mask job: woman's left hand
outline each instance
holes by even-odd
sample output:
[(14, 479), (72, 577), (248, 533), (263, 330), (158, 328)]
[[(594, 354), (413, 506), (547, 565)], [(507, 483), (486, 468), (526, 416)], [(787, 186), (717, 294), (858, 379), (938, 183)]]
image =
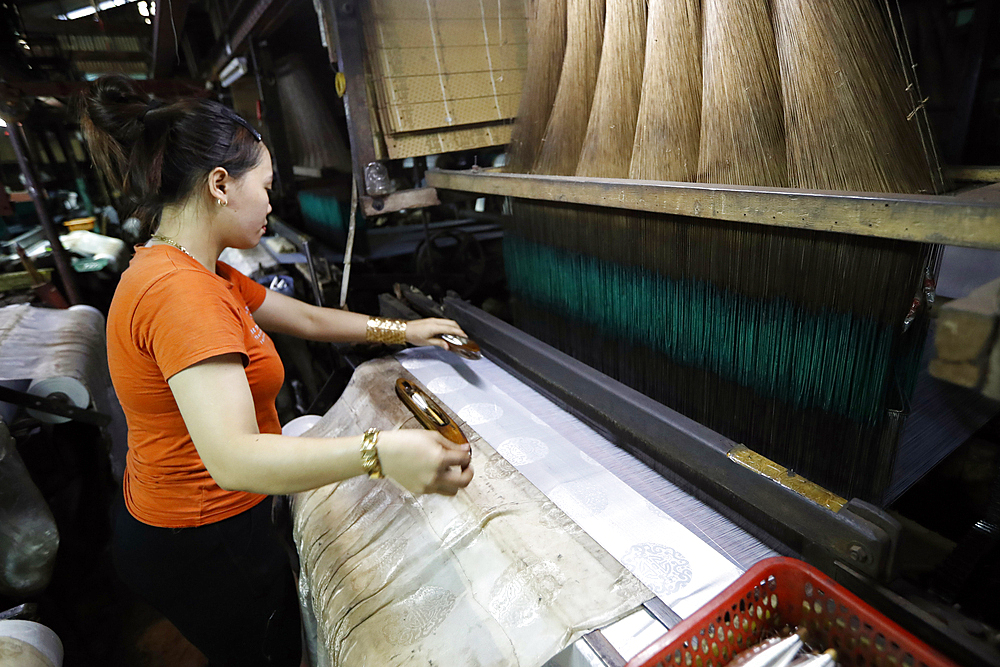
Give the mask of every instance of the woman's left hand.
[(406, 332), (406, 341), (412, 345), (417, 346), (432, 345), (443, 348), (448, 349), (447, 343), (438, 336), (445, 334), (450, 334), (465, 337), (468, 336), (455, 321), (447, 319), (433, 318), (407, 321)]

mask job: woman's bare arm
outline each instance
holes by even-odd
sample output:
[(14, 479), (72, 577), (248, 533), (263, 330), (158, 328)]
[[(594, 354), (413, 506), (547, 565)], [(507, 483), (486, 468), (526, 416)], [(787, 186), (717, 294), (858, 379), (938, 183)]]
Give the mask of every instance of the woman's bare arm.
[[(172, 376), (168, 382), (194, 444), (208, 471), (221, 488), (269, 494), (286, 494), (308, 490), (365, 473), (360, 456), (361, 437), (324, 438), (294, 437), (259, 433), (252, 396), (239, 354), (224, 354), (200, 362)], [(471, 481), (472, 470), (461, 471), (461, 466), (468, 464), (471, 455), (468, 445), (455, 445), (435, 432), (419, 430), (400, 430), (380, 433), (378, 451), (383, 473), (413, 493), (437, 493), (453, 495)]]
[[(364, 342), (369, 316), (331, 308), (321, 308), (268, 289), (264, 302), (253, 314), (255, 321), (265, 331), (291, 335), (309, 340), (328, 342)], [(457, 323), (449, 319), (430, 318), (407, 322), (406, 341), (413, 345), (432, 345), (447, 348), (447, 344), (437, 336), (446, 333), (465, 337), (465, 333)]]

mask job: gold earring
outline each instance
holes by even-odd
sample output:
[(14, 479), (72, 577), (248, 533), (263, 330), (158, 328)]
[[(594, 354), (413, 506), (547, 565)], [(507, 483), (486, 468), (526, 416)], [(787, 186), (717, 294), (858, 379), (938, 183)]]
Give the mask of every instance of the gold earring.
[(227, 202), (220, 198), (216, 200), (218, 205), (222, 207), (223, 207), (227, 206)]

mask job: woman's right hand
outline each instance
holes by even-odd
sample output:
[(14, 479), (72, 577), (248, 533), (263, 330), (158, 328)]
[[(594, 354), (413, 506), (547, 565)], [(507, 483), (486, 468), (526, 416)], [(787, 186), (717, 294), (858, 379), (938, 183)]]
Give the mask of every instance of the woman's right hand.
[(435, 431), (411, 429), (380, 432), (377, 443), (378, 454), (383, 474), (390, 477), (413, 494), (434, 493), (453, 496), (472, 481), (473, 473), (471, 465), (471, 448), (468, 443), (458, 444), (451, 442)]

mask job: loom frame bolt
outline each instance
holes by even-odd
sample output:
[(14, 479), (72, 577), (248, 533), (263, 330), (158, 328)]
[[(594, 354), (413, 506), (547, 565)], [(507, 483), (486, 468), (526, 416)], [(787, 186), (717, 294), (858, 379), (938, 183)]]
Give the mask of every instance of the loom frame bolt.
[(849, 555), (850, 559), (860, 564), (868, 563), (869, 559), (869, 555), (866, 549), (861, 544), (852, 544), (849, 549)]

